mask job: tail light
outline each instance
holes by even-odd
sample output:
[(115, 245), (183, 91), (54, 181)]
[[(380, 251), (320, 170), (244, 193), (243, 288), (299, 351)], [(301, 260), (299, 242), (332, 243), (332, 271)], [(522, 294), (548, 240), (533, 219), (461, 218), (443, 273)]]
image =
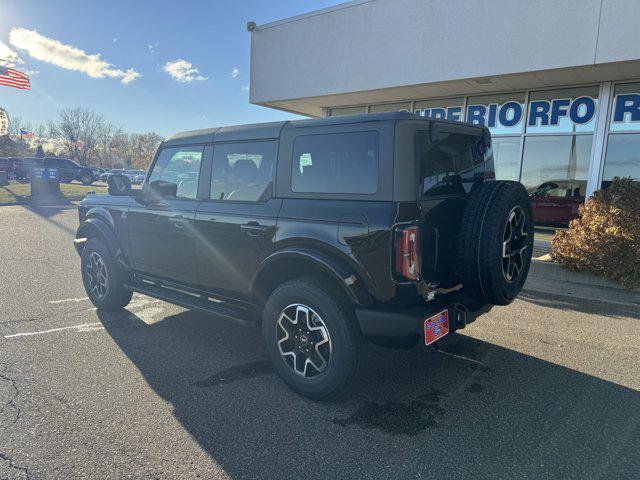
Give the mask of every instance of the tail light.
[(412, 281), (418, 279), (420, 275), (420, 228), (417, 226), (409, 226), (405, 227), (398, 227), (395, 231), (395, 268), (397, 276), (404, 280), (408, 280)]

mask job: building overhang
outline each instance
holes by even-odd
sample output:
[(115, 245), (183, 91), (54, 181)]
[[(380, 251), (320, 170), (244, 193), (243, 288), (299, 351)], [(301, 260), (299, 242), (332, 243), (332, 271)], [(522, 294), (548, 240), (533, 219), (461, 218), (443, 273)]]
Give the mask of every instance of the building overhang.
[(640, 21), (640, 3), (630, 0), (568, 0), (561, 2), (513, 2), (509, 0), (452, 2), (444, 0), (357, 0), (330, 8), (256, 27), (252, 35), (250, 99), (252, 103), (310, 116), (322, 116), (328, 107), (346, 106), (573, 85), (640, 78), (640, 30), (635, 27)]

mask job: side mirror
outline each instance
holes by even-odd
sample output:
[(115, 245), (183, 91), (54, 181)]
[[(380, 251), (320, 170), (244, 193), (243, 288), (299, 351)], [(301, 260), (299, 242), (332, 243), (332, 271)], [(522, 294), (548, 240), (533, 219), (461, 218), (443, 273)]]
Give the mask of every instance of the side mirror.
[(108, 193), (113, 196), (129, 196), (131, 193), (131, 182), (129, 178), (125, 175), (118, 174), (114, 174), (109, 176), (107, 180), (108, 189)]
[(149, 193), (151, 197), (175, 197), (177, 193), (177, 184), (163, 180), (156, 180), (148, 183)]

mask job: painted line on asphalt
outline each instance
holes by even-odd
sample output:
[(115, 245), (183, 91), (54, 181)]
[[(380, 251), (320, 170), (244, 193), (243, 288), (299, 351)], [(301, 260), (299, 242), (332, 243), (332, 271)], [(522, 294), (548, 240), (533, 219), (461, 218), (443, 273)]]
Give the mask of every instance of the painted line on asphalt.
[(79, 302), (84, 301), (90, 299), (87, 297), (81, 297), (77, 298), (72, 298), (57, 300), (52, 300), (48, 302), (51, 304), (57, 304), (69, 302)]
[(19, 337), (32, 336), (45, 334), (67, 330), (76, 330), (78, 333), (104, 329), (104, 327), (101, 322), (96, 322), (92, 323), (88, 323), (80, 324), (72, 326), (62, 327), (40, 331), (30, 332), (25, 332), (8, 335), (3, 336), (5, 339)]

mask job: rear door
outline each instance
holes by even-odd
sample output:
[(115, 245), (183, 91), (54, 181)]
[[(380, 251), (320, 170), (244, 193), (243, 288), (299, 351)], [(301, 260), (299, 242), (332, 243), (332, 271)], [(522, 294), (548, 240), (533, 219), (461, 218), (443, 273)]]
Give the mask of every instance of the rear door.
[(195, 218), (197, 262), (201, 285), (206, 290), (234, 296), (248, 294), (250, 282), (259, 264), (272, 252), (277, 217), (282, 201), (273, 197), (273, 181), (277, 144), (275, 140), (252, 141), (221, 143), (214, 146), (209, 197), (199, 205)]
[(443, 286), (450, 286), (458, 282), (451, 266), (456, 264), (458, 236), (461, 219), (467, 196), (475, 180), (484, 177), (485, 171), (494, 169), (483, 148), (483, 129), (461, 125), (431, 122), (422, 127), (417, 128), (414, 134), (415, 156), (417, 164), (419, 209), (424, 221), (422, 248), (423, 255), (422, 274), (427, 281), (433, 281)]
[[(200, 201), (198, 197), (198, 183), (203, 155), (212, 148), (197, 144), (196, 146), (189, 146), (162, 148), (158, 155), (148, 180), (144, 187), (144, 192), (129, 210), (127, 223), (129, 232), (131, 259), (134, 269), (140, 273), (163, 278), (176, 283), (194, 285), (198, 283), (193, 224), (196, 210)], [(159, 186), (162, 182), (172, 188), (173, 192), (168, 193), (161, 191)], [(177, 180), (182, 175), (185, 179)]]

